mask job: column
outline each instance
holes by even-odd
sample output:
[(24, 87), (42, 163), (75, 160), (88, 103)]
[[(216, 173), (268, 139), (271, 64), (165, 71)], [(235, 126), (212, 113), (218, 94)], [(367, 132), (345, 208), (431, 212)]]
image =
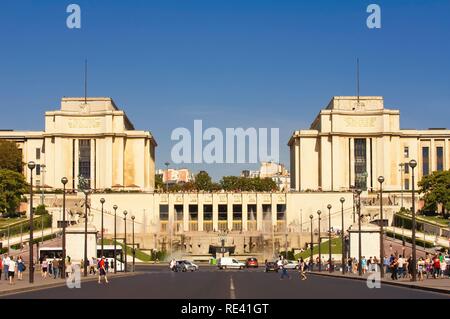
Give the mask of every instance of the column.
[(248, 196), (247, 194), (243, 194), (242, 197), (242, 229), (243, 231), (247, 231), (248, 229), (248, 224), (247, 226), (248, 218), (248, 202), (247, 198)]
[(184, 194), (183, 197), (183, 230), (184, 232), (188, 232), (189, 230), (190, 218), (189, 213), (189, 209), (190, 195), (188, 194)]
[(232, 200), (231, 194), (228, 194), (227, 197), (227, 222), (228, 230), (230, 230), (230, 232), (233, 228), (233, 204), (231, 198)]
[(218, 199), (216, 195), (214, 193), (213, 195), (212, 205), (213, 217), (213, 230), (218, 231)]
[(257, 210), (256, 215), (257, 231), (262, 231), (263, 214), (262, 209), (262, 201), (259, 195), (257, 194), (256, 198), (257, 198), (256, 210)]
[(356, 186), (355, 185), (355, 171), (354, 169), (355, 165), (354, 146), (354, 138), (350, 138), (349, 140), (350, 144), (350, 150), (349, 167), (350, 185)]

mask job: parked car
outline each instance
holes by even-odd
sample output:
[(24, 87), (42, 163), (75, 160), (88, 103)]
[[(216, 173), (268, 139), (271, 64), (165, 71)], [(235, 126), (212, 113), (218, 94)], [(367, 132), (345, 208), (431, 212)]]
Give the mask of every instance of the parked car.
[(277, 261), (269, 261), (265, 263), (265, 272), (269, 272), (271, 271), (278, 272), (278, 268)]
[(248, 268), (252, 267), (256, 268), (259, 267), (258, 260), (256, 258), (252, 257), (251, 258), (247, 258), (246, 263), (246, 267)]
[(299, 265), (298, 267), (298, 262), (290, 260), (288, 260), (286, 265), (285, 263), (284, 267), (287, 269), (298, 269)]
[(246, 266), (244, 263), (240, 262), (233, 258), (227, 257), (223, 257), (219, 259), (218, 264), (218, 268), (221, 269), (229, 269), (227, 268), (234, 269), (242, 269)]
[(192, 271), (197, 271), (199, 267), (195, 264), (187, 260), (177, 260), (175, 266), (174, 271), (177, 272), (185, 272), (189, 271), (194, 272)]

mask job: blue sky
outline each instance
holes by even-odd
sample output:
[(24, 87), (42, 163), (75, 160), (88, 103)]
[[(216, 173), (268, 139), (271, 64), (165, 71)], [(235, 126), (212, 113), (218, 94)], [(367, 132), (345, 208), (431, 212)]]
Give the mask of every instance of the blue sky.
[[(400, 109), (402, 128), (450, 127), (450, 1), (278, 1), (213, 0), (107, 1), (103, 0), (41, 1), (6, 0), (0, 3), (0, 129), (42, 130), (44, 126), (43, 113), (47, 110), (58, 109), (61, 96), (83, 96), (83, 67), (85, 56), (89, 61), (89, 96), (110, 96), (125, 110), (137, 129), (151, 130), (158, 142), (157, 166), (170, 159), (170, 151), (174, 143), (169, 137), (175, 127), (192, 128), (194, 119), (202, 119), (204, 127), (280, 127), (280, 160), (289, 165), (287, 142), (292, 131), (308, 127), (320, 109), (325, 106), (333, 95), (355, 95), (355, 61), (358, 56), (361, 61), (361, 95), (383, 95), (387, 107)], [(255, 165), (223, 164), (219, 165), (182, 165), (196, 170), (207, 169), (216, 179), (223, 175), (238, 174), (243, 168), (255, 168)], [(66, 27), (66, 7), (71, 3), (80, 4), (82, 12), (82, 29), (72, 31)], [(371, 3), (380, 4), (382, 11), (382, 29), (368, 30), (366, 8)]]

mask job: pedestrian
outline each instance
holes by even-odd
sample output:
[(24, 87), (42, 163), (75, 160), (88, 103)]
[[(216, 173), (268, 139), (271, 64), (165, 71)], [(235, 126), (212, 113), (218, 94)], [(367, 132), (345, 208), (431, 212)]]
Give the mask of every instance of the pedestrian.
[(398, 274), (398, 277), (402, 278), (404, 275), (404, 269), (405, 261), (402, 256), (403, 255), (399, 255), (398, 259), (397, 260), (398, 266), (397, 270)]
[(103, 255), (102, 257), (98, 264), (99, 277), (98, 278), (98, 283), (101, 284), (101, 278), (104, 277), (105, 283), (109, 283), (107, 278), (105, 266), (105, 258)]
[(280, 280), (285, 279), (283, 278), (287, 276), (290, 280), (291, 278), (289, 274), (288, 274), (286, 266), (287, 264), (287, 260), (283, 258), (280, 258), (278, 265), (280, 269), (280, 266), (282, 271), (281, 275)]
[(73, 270), (71, 261), (69, 261), (71, 260), (67, 261), (65, 271), (67, 280), (70, 282), (72, 282), (72, 276)]
[(366, 256), (362, 256), (361, 263), (362, 274), (365, 274), (367, 270), (367, 261), (365, 257)]
[(389, 258), (385, 255), (383, 259), (383, 263), (384, 271), (385, 274), (390, 272), (390, 266), (389, 268), (390, 263)]
[(51, 261), (48, 261), (48, 272), (49, 276), (52, 276), (53, 274), (53, 260), (49, 260)]
[(417, 264), (417, 269), (419, 281), (423, 281), (424, 279), (425, 266), (425, 262), (422, 257), (420, 257)]
[(446, 269), (447, 269), (447, 264), (445, 260), (442, 255), (443, 254), (440, 254), (442, 258), (440, 258), (440, 270), (441, 278), (444, 278)]
[(89, 264), (90, 267), (89, 274), (91, 274), (95, 275), (96, 273), (95, 267), (97, 263), (95, 258), (93, 257), (92, 257)]
[(440, 267), (440, 260), (438, 256), (436, 254), (433, 259), (433, 278), (437, 279), (439, 277)]
[(47, 278), (49, 263), (47, 259), (43, 259), (41, 265), (42, 272), (41, 273), (42, 278)]
[(8, 254), (5, 254), (3, 258), (4, 275), (5, 280), (8, 280), (9, 271), (9, 267), (10, 257), (9, 258)]
[(413, 261), (412, 256), (408, 256), (410, 257), (408, 258), (406, 267), (408, 272), (408, 274), (407, 272), (408, 278), (412, 278), (413, 270), (414, 272), (413, 265)]
[(398, 259), (394, 257), (394, 258), (391, 263), (390, 266), (392, 274), (391, 277), (392, 280), (398, 280), (398, 275), (397, 277), (398, 269)]
[(9, 284), (12, 285), (14, 284), (14, 278), (16, 267), (16, 263), (13, 258), (11, 258), (8, 263), (8, 272)]
[(58, 278), (59, 276), (59, 259), (57, 259), (56, 256), (52, 263), (53, 267), (53, 273), (54, 279)]
[(3, 258), (4, 257), (0, 258), (0, 279), (1, 279), (3, 268)]
[(23, 280), (23, 272), (25, 271), (26, 267), (21, 256), (20, 255), (17, 259), (17, 266), (18, 276), (18, 280)]
[(302, 280), (306, 280), (307, 278), (305, 274), (305, 270), (306, 264), (302, 257), (301, 256), (298, 262), (299, 271), (301, 279)]

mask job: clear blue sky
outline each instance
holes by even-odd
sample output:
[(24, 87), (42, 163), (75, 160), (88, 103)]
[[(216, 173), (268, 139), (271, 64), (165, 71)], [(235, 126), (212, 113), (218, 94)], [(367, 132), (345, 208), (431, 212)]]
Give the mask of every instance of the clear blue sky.
[[(289, 165), (287, 141), (293, 130), (308, 127), (320, 109), (325, 106), (333, 95), (355, 95), (355, 62), (357, 55), (361, 61), (361, 95), (383, 95), (387, 107), (401, 109), (401, 126), (407, 128), (450, 127), (450, 1), (278, 1), (213, 0), (107, 1), (103, 0), (39, 1), (7, 0), (0, 3), (0, 129), (42, 130), (44, 126), (44, 111), (58, 108), (61, 96), (83, 96), (83, 64), (86, 56), (89, 60), (89, 96), (112, 96), (118, 105), (125, 110), (137, 129), (151, 130), (158, 142), (157, 167), (169, 159), (173, 143), (170, 139), (171, 131), (177, 127), (192, 128), (194, 119), (203, 119), (204, 126), (227, 127), (280, 127), (280, 160)], [(239, 174), (240, 170), (255, 165), (218, 165), (188, 166), (195, 170), (206, 169), (216, 178), (226, 174)], [(366, 26), (366, 6), (375, 2), (382, 7), (382, 30), (369, 30)], [(80, 4), (82, 11), (82, 30), (71, 30), (66, 27), (66, 6), (71, 3)]]

